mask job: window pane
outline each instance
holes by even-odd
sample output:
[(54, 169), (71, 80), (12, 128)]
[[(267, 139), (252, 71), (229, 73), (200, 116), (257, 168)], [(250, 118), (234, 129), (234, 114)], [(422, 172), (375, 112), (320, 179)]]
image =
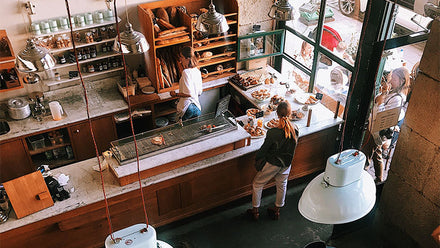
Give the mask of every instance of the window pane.
[[(432, 20), (431, 18), (422, 16), (424, 13), (423, 6), (417, 6), (415, 7), (410, 4), (406, 8), (399, 5), (395, 12), (397, 13), (393, 32), (393, 36), (396, 37), (410, 34), (416, 32), (424, 30)], [(415, 11), (412, 10), (415, 9)]]
[(322, 104), (335, 113), (337, 104), (339, 100), (340, 105), (338, 114), (341, 118), (343, 114), (349, 87), (351, 76), (351, 72), (330, 59), (324, 55), (320, 53), (319, 58), (318, 68), (316, 72), (315, 82), (314, 87), (314, 92), (323, 94)]
[[(356, 7), (353, 0), (332, 0), (327, 2), (327, 6), (329, 14), (326, 15), (326, 20), (322, 32), (321, 45), (332, 52), (339, 57), (343, 59), (350, 64), (353, 65), (355, 60), (362, 27), (363, 16), (366, 6), (362, 0), (360, 6)], [(355, 13), (359, 11), (359, 14)]]
[[(286, 22), (286, 25), (294, 29), (305, 36), (309, 36), (315, 28), (317, 26), (317, 22), (319, 17), (320, 9), (319, 11), (320, 1), (318, 0), (311, 1), (309, 0), (289, 0), (289, 2), (295, 9), (294, 19), (290, 21)], [(313, 37), (309, 37), (313, 39)]]
[(288, 75), (288, 81), (296, 83), (303, 91), (308, 92), (310, 77), (302, 71), (286, 60), (282, 58), (282, 67), (281, 74), (284, 75)]
[(286, 33), (286, 37), (285, 48), (284, 52), (306, 67), (310, 69), (312, 68), (313, 58), (314, 47), (310, 44), (288, 31)]

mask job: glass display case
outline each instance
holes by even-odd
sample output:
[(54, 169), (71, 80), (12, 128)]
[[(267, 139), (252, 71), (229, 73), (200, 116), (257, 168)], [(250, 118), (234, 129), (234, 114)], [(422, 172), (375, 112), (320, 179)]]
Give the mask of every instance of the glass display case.
[[(139, 155), (141, 159), (149, 157), (164, 152), (182, 147), (199, 141), (217, 136), (237, 129), (237, 123), (235, 117), (228, 110), (220, 114), (210, 113), (178, 123), (138, 134), (135, 136)], [(114, 156), (121, 166), (136, 160), (136, 151), (133, 137), (128, 137), (111, 142), (112, 147), (110, 148)]]
[(250, 60), (260, 58), (272, 56), (281, 55), (283, 51), (284, 29), (280, 29), (272, 31), (264, 32), (257, 32), (249, 34), (244, 36), (238, 37), (238, 53), (237, 60), (238, 62)]

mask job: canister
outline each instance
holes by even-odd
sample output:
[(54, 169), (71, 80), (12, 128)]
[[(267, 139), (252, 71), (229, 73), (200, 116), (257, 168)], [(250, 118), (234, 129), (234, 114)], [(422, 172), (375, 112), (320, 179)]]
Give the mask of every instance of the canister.
[(56, 20), (54, 19), (50, 20), (49, 19), (49, 24), (51, 32), (57, 32), (58, 30), (58, 25)]
[(98, 23), (103, 23), (104, 21), (104, 16), (103, 12), (99, 11), (96, 11), (95, 14), (95, 22)]
[(70, 24), (72, 28), (75, 28), (76, 26), (75, 22), (75, 18), (73, 17), (71, 17), (70, 19), (69, 26)]
[(23, 119), (29, 117), (31, 113), (29, 102), (24, 98), (16, 97), (18, 98), (12, 98), (8, 100), (8, 112), (11, 118), (17, 120)]
[(107, 9), (104, 13), (104, 19), (107, 21), (112, 21), (114, 17), (113, 11), (110, 9), (108, 11)]
[(93, 14), (89, 12), (90, 13), (86, 13), (85, 16), (85, 21), (87, 25), (90, 25), (94, 23), (93, 20)]
[(69, 28), (68, 22), (68, 18), (66, 17), (62, 17), (58, 19), (58, 22), (59, 28), (65, 30)]
[(40, 23), (40, 27), (41, 33), (46, 34), (50, 33), (50, 27), (48, 22), (47, 21), (43, 21)]
[(35, 35), (41, 35), (40, 25), (39, 23), (35, 23), (35, 22), (31, 24), (31, 32)]
[(77, 26), (82, 27), (84, 27), (86, 25), (85, 21), (85, 17), (82, 15), (77, 15), (76, 18), (76, 22)]

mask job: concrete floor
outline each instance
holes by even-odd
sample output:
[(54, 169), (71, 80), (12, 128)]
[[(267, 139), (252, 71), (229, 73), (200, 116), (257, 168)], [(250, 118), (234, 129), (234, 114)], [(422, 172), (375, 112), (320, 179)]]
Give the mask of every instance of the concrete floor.
[(276, 221), (270, 219), (266, 213), (266, 208), (272, 206), (275, 199), (275, 188), (264, 190), (262, 205), (260, 212), (260, 220), (254, 221), (246, 216), (245, 212), (251, 205), (251, 196), (243, 198), (231, 203), (174, 223), (156, 228), (158, 239), (167, 242), (175, 248), (191, 248), (250, 247), (301, 248), (314, 241), (325, 241), (328, 247), (349, 248), (358, 247), (356, 248), (388, 247), (376, 232), (373, 224), (374, 210), (366, 217), (356, 222), (348, 224), (335, 226), (310, 222), (300, 214), (297, 207), (300, 196), (307, 184), (314, 177), (309, 177), (290, 182), (287, 194), (285, 207), (281, 211), (280, 220)]

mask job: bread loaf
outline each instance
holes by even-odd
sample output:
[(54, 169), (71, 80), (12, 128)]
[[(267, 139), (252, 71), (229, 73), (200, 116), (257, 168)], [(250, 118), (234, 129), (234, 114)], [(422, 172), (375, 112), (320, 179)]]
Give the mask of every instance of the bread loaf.
[(158, 8), (156, 12), (156, 17), (161, 19), (169, 23), (170, 19), (169, 21), (169, 17), (167, 11), (163, 8)]
[(183, 31), (187, 29), (187, 27), (183, 26), (182, 27), (172, 28), (174, 29), (165, 30), (159, 33), (158, 36), (161, 37), (167, 34), (173, 33), (176, 32)]
[(168, 22), (164, 20), (161, 18), (157, 18), (156, 20), (158, 25), (164, 29), (173, 29), (176, 27), (174, 26)]

